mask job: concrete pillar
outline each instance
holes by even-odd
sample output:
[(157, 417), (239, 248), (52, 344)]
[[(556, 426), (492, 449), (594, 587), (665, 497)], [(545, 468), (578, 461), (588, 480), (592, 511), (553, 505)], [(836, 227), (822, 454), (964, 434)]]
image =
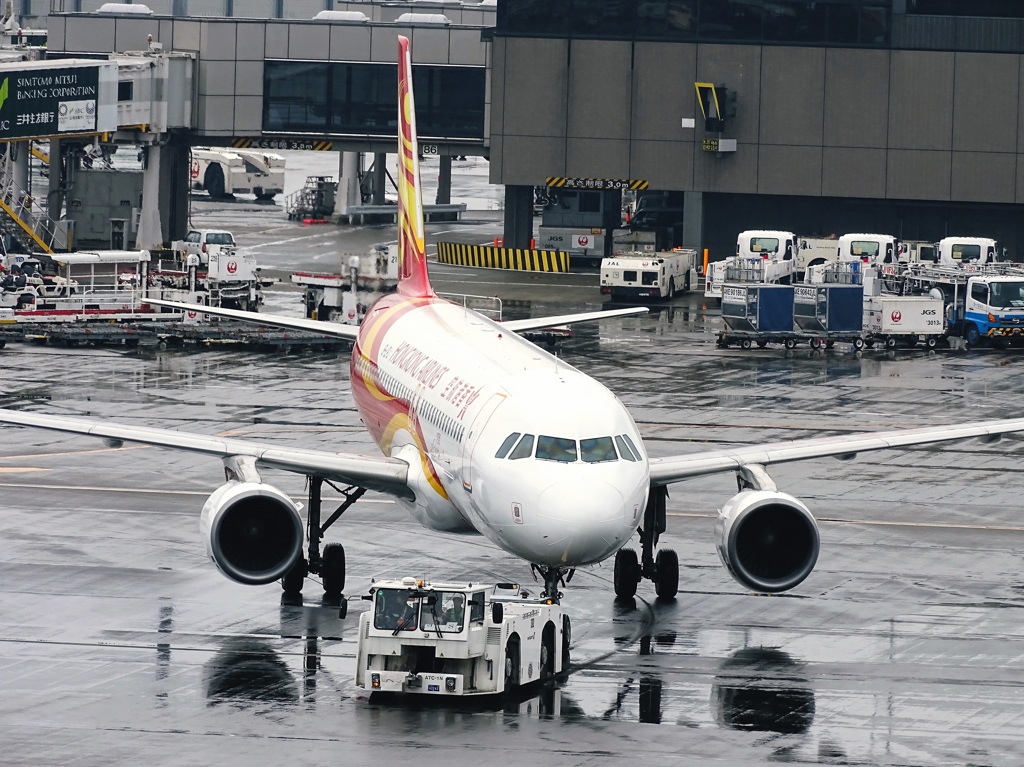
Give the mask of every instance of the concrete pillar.
[(9, 160), (11, 164), (13, 181), (15, 190), (14, 195), (14, 202), (17, 203), (19, 197), (29, 194), (29, 167), (30, 145), (29, 141), (8, 142)]
[(508, 248), (529, 248), (531, 239), (533, 239), (533, 186), (506, 185), (505, 193), (504, 245)]
[(374, 157), (373, 174), (373, 195), (372, 204), (377, 205), (382, 205), (386, 203), (387, 153), (375, 153)]
[(189, 227), (190, 161), (190, 146), (183, 138), (174, 136), (164, 148), (164, 165), (167, 170), (161, 177), (161, 200), (165, 206), (162, 217), (163, 242), (167, 243), (185, 238)]
[[(696, 249), (699, 256), (703, 256), (702, 250), (703, 246), (703, 198), (701, 192), (685, 192), (683, 199), (683, 232), (682, 243), (683, 247)], [(720, 257), (732, 255), (730, 252), (726, 254), (720, 254)]]
[(449, 204), (451, 201), (451, 183), (452, 179), (451, 175), (452, 159), (450, 155), (441, 155), (439, 158), (439, 167), (435, 200), (435, 204)]
[(145, 160), (143, 175), (142, 206), (134, 245), (141, 249), (157, 249), (164, 244), (164, 231), (161, 214), (161, 174), (172, 171), (171, 164), (166, 162), (164, 148), (156, 144), (143, 148)]
[(335, 202), (334, 213), (342, 215), (347, 214), (349, 207), (361, 205), (361, 194), (359, 182), (359, 176), (362, 160), (362, 153), (356, 152), (341, 152), (339, 158), (339, 169), (338, 173), (339, 181)]

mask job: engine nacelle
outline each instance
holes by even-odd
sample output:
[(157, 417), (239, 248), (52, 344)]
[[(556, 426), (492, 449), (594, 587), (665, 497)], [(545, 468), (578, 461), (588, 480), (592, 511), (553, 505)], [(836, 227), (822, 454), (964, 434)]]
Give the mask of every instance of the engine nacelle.
[(279, 489), (265, 483), (229, 481), (214, 492), (205, 503), (201, 517), (201, 529), (208, 555), (222, 573), (232, 580), (245, 584), (258, 585), (270, 583), (283, 577), (301, 557), (304, 540), (304, 527), (297, 505)]
[(764, 490), (745, 490), (732, 497), (720, 511), (716, 527), (719, 554), (724, 564), (736, 580), (755, 591), (774, 593), (792, 589), (804, 580), (814, 568), (820, 547), (820, 537), (815, 519), (806, 506), (793, 496), (781, 492)]

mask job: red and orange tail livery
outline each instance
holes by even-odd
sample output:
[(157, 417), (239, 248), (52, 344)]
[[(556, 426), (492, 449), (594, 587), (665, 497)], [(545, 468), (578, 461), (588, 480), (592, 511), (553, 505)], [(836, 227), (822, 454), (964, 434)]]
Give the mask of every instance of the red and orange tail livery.
[(399, 273), (398, 293), (412, 297), (431, 297), (435, 295), (429, 283), (425, 252), (423, 207), (419, 171), (419, 157), (416, 127), (409, 38), (399, 35), (398, 70), (398, 104), (399, 110), (398, 161), (398, 227)]

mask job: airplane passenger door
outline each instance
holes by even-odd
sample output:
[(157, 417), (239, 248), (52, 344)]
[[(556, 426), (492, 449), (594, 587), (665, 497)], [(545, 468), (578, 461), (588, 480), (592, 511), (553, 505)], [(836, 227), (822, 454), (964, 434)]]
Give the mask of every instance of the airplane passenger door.
[(497, 408), (506, 398), (505, 393), (496, 393), (489, 398), (473, 420), (464, 439), (463, 454), (462, 479), (464, 488), (467, 492), (472, 493), (473, 474), (472, 470), (474, 451), (476, 450), (479, 438), (491, 417)]

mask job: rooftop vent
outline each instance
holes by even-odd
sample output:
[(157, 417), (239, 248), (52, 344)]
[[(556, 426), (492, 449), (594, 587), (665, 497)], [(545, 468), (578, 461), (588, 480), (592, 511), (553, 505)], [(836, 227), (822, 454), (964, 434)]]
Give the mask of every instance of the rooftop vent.
[(153, 15), (153, 11), (148, 6), (141, 4), (109, 2), (103, 4), (97, 9), (96, 13), (135, 15)]
[(410, 24), (414, 25), (418, 24), (429, 25), (451, 25), (450, 19), (445, 14), (433, 14), (408, 12), (400, 15), (396, 21), (397, 24)]
[(370, 19), (365, 13), (358, 11), (323, 10), (317, 13), (313, 20), (326, 21), (368, 22)]

